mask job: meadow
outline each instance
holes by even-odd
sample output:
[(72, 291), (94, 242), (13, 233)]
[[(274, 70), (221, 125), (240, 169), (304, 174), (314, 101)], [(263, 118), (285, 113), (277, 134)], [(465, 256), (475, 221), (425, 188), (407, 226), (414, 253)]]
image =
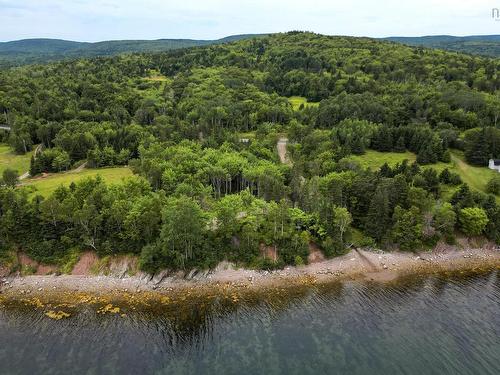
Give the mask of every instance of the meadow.
[(413, 163), (416, 159), (416, 155), (408, 151), (403, 153), (389, 152), (382, 152), (371, 150), (366, 150), (365, 154), (361, 155), (350, 155), (347, 159), (358, 163), (363, 169), (378, 170), (385, 162), (393, 168), (396, 164), (400, 163), (406, 159), (409, 163)]
[(303, 103), (304, 107), (315, 107), (319, 106), (319, 102), (308, 102), (307, 98), (298, 96), (293, 96), (288, 98), (288, 100), (291, 104), (294, 111), (298, 111)]
[(29, 170), (32, 152), (28, 153), (24, 155), (17, 155), (13, 153), (9, 145), (4, 144), (0, 144), (0, 177), (3, 171), (8, 168), (13, 169), (18, 171), (19, 175), (23, 174)]
[(127, 167), (117, 167), (113, 168), (91, 169), (85, 169), (77, 173), (75, 172), (68, 172), (64, 173), (50, 174), (45, 177), (39, 177), (27, 179), (23, 182), (23, 186), (31, 188), (33, 193), (36, 193), (46, 197), (56, 190), (60, 185), (69, 186), (72, 182), (76, 182), (87, 177), (95, 177), (99, 175), (108, 183), (117, 183), (122, 181), (122, 179), (133, 176), (132, 171)]
[[(441, 162), (425, 166), (424, 168), (431, 168), (435, 169), (439, 172), (447, 168), (452, 172), (459, 174), (463, 182), (468, 184), (471, 188), (485, 193), (487, 183), (490, 179), (498, 174), (498, 172), (491, 170), (486, 167), (480, 167), (472, 166), (465, 162), (463, 152), (458, 150), (450, 150), (451, 156), (451, 163), (445, 163)], [(390, 166), (394, 166), (406, 159), (411, 163), (416, 160), (416, 155), (410, 152), (400, 153), (389, 152), (385, 153), (371, 150), (367, 150), (364, 155), (352, 155), (348, 159), (358, 162), (361, 167), (373, 170), (380, 168), (384, 163), (388, 163)]]

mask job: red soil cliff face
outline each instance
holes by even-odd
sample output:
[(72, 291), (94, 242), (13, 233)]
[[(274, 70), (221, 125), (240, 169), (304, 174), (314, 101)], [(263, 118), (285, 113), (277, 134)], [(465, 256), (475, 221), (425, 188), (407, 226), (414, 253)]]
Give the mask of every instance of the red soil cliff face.
[(308, 262), (309, 264), (321, 262), (325, 260), (325, 258), (321, 250), (314, 242), (310, 242), (309, 245), (309, 251)]
[(269, 259), (275, 262), (278, 258), (278, 250), (276, 246), (268, 246), (262, 243), (260, 245), (260, 252), (262, 257)]
[(71, 273), (72, 275), (85, 276), (89, 275), (92, 267), (98, 260), (98, 259), (97, 255), (93, 252), (84, 252), (80, 257), (78, 261), (75, 265)]
[(23, 253), (19, 253), (18, 256), (18, 263), (22, 266), (20, 267), (27, 266), (32, 267), (35, 271), (35, 275), (46, 275), (54, 273), (56, 273), (57, 269), (57, 267), (53, 265), (40, 264), (40, 263), (34, 260), (25, 254)]

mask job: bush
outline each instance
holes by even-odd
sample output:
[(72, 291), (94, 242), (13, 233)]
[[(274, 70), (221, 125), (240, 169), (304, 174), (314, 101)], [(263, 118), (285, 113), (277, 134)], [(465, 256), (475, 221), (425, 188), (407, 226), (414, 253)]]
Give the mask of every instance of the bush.
[(459, 219), (461, 226), (462, 231), (469, 236), (475, 236), (479, 235), (483, 232), (487, 225), (489, 220), (487, 215), (485, 211), (481, 208), (475, 207), (468, 207), (460, 210)]
[(455, 186), (461, 185), (463, 181), (462, 180), (459, 174), (455, 173), (451, 173), (450, 175), (450, 179), (449, 184)]
[(494, 177), (489, 180), (486, 186), (486, 191), (491, 194), (498, 195), (500, 194), (500, 175)]
[(283, 239), (277, 243), (278, 253), (279, 258), (286, 264), (295, 264), (296, 258), (300, 257), (303, 259), (307, 259), (309, 252), (308, 242), (304, 239), (299, 236), (295, 236), (290, 239)]
[(439, 181), (444, 184), (451, 185), (455, 185), (453, 186), (460, 185), (462, 182), (461, 177), (456, 173), (451, 172), (446, 168), (440, 173), (439, 177)]
[(269, 271), (278, 269), (282, 269), (285, 265), (281, 259), (278, 259), (276, 262), (268, 258), (262, 257), (257, 257), (250, 263), (250, 268), (256, 269), (267, 270)]
[(161, 250), (157, 244), (151, 244), (144, 247), (141, 252), (139, 260), (139, 268), (144, 271), (148, 273), (153, 274), (165, 267), (166, 264), (164, 258), (161, 253)]
[(16, 186), (18, 182), (19, 176), (18, 172), (12, 169), (8, 168), (3, 171), (2, 177), (3, 183), (4, 184), (10, 187), (14, 187)]
[(295, 258), (294, 262), (295, 266), (300, 266), (304, 265), (304, 261), (302, 257), (298, 255)]
[(324, 254), (326, 257), (330, 257), (339, 256), (344, 254), (348, 251), (347, 250), (342, 243), (337, 238), (337, 240), (330, 238), (332, 237), (327, 237), (321, 244)]

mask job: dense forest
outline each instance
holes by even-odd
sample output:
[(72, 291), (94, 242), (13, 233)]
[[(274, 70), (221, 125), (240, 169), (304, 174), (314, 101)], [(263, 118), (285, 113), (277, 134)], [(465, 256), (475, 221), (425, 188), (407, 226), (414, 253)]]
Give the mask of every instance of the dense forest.
[(415, 46), (420, 46), (428, 48), (433, 48), (486, 56), (496, 57), (500, 57), (500, 35), (477, 35), (460, 37), (447, 35), (438, 35), (436, 36), (410, 37), (389, 37), (383, 39)]
[(125, 53), (142, 52), (158, 52), (191, 47), (225, 43), (258, 36), (259, 35), (233, 35), (221, 39), (213, 40), (173, 39), (145, 40), (116, 40), (97, 42), (92, 43), (88, 42), (79, 42), (56, 39), (25, 39), (16, 41), (4, 42), (0, 42), (0, 67), (14, 66), (38, 63), (44, 63), (67, 59), (84, 58), (103, 56), (111, 56)]
[[(39, 63), (45, 63), (71, 59), (112, 56), (127, 53), (151, 53), (192, 47), (213, 45), (266, 36), (266, 34), (244, 34), (242, 35), (234, 35), (215, 40), (171, 39), (147, 40), (116, 40), (96, 42), (79, 42), (55, 39), (27, 39), (5, 42), (0, 42), (0, 68)], [(500, 57), (500, 35), (479, 35), (462, 37), (448, 36), (400, 37), (390, 37), (380, 39), (409, 45), (455, 51), (465, 53), (496, 57)]]
[[(450, 153), (461, 149), (469, 165), (486, 166), (491, 157), (500, 157), (500, 60), (401, 45), (366, 38), (330, 37), (310, 33), (292, 32), (234, 42), (172, 51), (75, 60), (0, 70), (0, 115), (10, 132), (0, 130), (0, 139), (21, 155), (41, 144), (41, 151), (32, 157), (30, 175), (63, 172), (85, 161), (92, 168), (128, 165), (137, 176), (114, 185), (98, 177), (60, 187), (47, 198), (18, 185), (15, 171), (6, 169), (0, 193), (0, 254), (20, 249), (39, 261), (59, 263), (75, 252), (91, 249), (102, 255), (125, 253), (139, 255), (141, 267), (151, 273), (163, 268), (213, 267), (222, 259), (253, 267), (271, 268), (306, 263), (311, 242), (321, 248), (327, 257), (342, 254), (350, 244), (409, 250), (433, 247), (440, 239), (453, 244), (458, 233), (500, 241), (500, 207), (494, 194), (500, 193), (500, 180), (489, 181), (487, 195), (465, 184), (457, 173), (437, 166), (450, 162)], [(369, 152), (415, 154), (417, 160), (383, 164), (374, 169), (366, 168), (351, 157)], [(276, 144), (287, 138), (287, 156), (279, 158)], [(277, 250), (277, 260), (261, 256), (269, 248)], [(289, 102), (292, 97), (302, 98), (296, 107)]]

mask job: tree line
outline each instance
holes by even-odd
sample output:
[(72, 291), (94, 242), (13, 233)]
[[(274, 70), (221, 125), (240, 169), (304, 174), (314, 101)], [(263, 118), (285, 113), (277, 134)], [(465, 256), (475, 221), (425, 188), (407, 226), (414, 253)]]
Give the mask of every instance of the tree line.
[[(264, 268), (306, 262), (310, 242), (320, 245), (327, 256), (342, 254), (356, 235), (359, 245), (393, 247), (409, 250), (435, 245), (440, 239), (453, 243), (457, 230), (469, 236), (483, 235), (498, 242), (498, 207), (494, 196), (471, 191), (456, 174), (446, 169), (438, 173), (432, 164), (450, 161), (450, 149), (461, 149), (470, 164), (485, 166), (489, 158), (500, 157), (498, 119), (500, 112), (498, 60), (397, 45), (364, 38), (330, 37), (309, 33), (293, 32), (226, 44), (160, 53), (133, 54), (106, 58), (83, 59), (0, 70), (0, 116), (13, 131), (0, 133), (0, 139), (21, 155), (42, 144), (44, 150), (31, 160), (30, 175), (65, 171), (86, 160), (89, 167), (129, 165), (138, 177), (117, 185), (108, 185), (101, 179), (91, 179), (66, 187), (45, 198), (16, 187), (17, 174), (7, 170), (0, 188), (0, 250), (21, 249), (38, 260), (60, 262), (71, 249), (93, 249), (101, 254), (130, 253), (139, 255), (143, 269), (209, 267), (224, 259)], [(369, 150), (416, 154), (416, 163), (385, 164), (375, 171), (364, 169), (348, 157)], [(290, 164), (281, 164), (276, 151), (276, 142), (284, 133), (288, 135)], [(294, 110), (288, 99), (300, 95), (311, 103)], [(278, 262), (261, 257), (266, 248), (277, 249)], [(487, 185), (489, 193), (498, 194), (496, 180)], [(451, 198), (441, 194), (452, 190)]]

